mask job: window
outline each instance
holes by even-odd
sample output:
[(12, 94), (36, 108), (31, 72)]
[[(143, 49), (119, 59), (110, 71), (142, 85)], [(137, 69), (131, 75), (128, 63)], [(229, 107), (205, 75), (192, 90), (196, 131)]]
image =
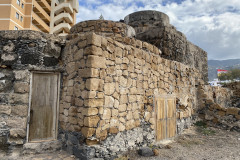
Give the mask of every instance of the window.
[(19, 19), (19, 13), (16, 12), (16, 18)]
[(14, 30), (18, 30), (18, 26), (17, 28), (15, 25)]
[(17, 0), (17, 3), (20, 7), (20, 0)]
[(23, 17), (21, 15), (20, 21), (23, 22)]
[(21, 8), (24, 8), (24, 4), (22, 2)]

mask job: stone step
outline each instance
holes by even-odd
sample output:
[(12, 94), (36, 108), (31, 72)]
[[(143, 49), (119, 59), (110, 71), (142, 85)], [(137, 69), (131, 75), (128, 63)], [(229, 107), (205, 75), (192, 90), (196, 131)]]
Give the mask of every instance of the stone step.
[(57, 151), (62, 149), (62, 142), (58, 140), (54, 140), (56, 141), (50, 141), (34, 143), (28, 143), (24, 144), (23, 149), (22, 155), (23, 153), (23, 155), (30, 154), (34, 154), (49, 153)]

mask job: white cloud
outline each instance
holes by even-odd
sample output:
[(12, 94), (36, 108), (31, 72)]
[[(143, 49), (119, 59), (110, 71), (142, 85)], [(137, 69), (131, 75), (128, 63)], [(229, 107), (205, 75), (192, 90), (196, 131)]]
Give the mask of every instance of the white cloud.
[[(80, 5), (77, 21), (80, 21), (92, 19), (98, 19), (101, 14), (103, 15), (105, 19), (118, 21), (127, 15), (136, 11), (143, 10), (157, 10), (166, 13), (170, 18), (170, 22), (179, 30), (185, 34), (190, 41), (207, 51), (209, 59), (217, 59), (240, 58), (240, 0), (186, 0), (178, 4), (173, 1), (165, 0), (123, 0), (125, 1), (117, 0), (108, 0), (103, 1), (99, 0), (80, 0)], [(167, 3), (164, 6), (162, 2)]]

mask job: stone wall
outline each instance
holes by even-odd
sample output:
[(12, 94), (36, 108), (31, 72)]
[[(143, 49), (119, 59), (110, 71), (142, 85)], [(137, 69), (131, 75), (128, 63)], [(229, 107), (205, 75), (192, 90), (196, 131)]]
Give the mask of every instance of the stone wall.
[(232, 98), (234, 94), (233, 93), (231, 89), (219, 87), (213, 87), (209, 86), (205, 85), (207, 86), (200, 86), (198, 91), (199, 107), (197, 112), (198, 112), (199, 119), (200, 118), (206, 122), (207, 122), (207, 124), (211, 126), (216, 127), (223, 129), (227, 129), (227, 130), (240, 132), (240, 122), (239, 124), (240, 116), (240, 109), (236, 107), (232, 106)]
[(59, 37), (38, 32), (32, 31), (0, 31), (0, 146), (16, 145), (25, 143), (26, 139), (26, 130), (28, 111), (29, 101), (30, 79), (31, 71), (35, 70), (43, 70), (41, 71), (54, 70), (59, 69), (59, 66), (62, 41)]
[[(64, 149), (80, 158), (87, 158), (100, 157), (108, 159), (128, 150), (155, 143), (155, 118), (154, 97), (161, 95), (176, 96), (177, 112), (177, 132), (180, 133), (192, 123), (192, 117), (198, 109), (198, 105), (212, 97), (217, 103), (227, 105), (219, 97), (227, 98), (228, 93), (213, 91), (207, 87), (203, 87), (205, 77), (204, 73), (205, 57), (205, 51), (202, 57), (198, 58), (200, 51), (188, 59), (182, 52), (176, 58), (167, 58), (158, 46), (133, 38), (134, 30), (124, 23), (100, 20), (81, 22), (71, 29), (72, 34), (66, 36), (66, 42), (57, 36), (31, 31), (0, 31), (0, 68), (0, 144), (9, 145), (23, 144), (26, 140), (26, 128), (29, 102), (30, 76), (32, 71), (53, 71), (62, 72), (59, 117), (60, 122), (58, 136), (63, 142)], [(169, 28), (167, 15), (160, 14), (150, 21), (154, 25), (165, 27), (163, 34), (168, 37), (175, 37)], [(206, 92), (215, 93), (199, 99), (199, 94), (204, 96)], [(195, 53), (196, 46), (193, 47), (191, 54)], [(183, 42), (183, 46), (192, 44)], [(179, 60), (182, 56), (188, 60)], [(161, 19), (160, 23), (153, 21)], [(164, 42), (164, 38), (157, 42)], [(173, 43), (178, 46), (179, 41)]]
[(71, 34), (76, 34), (94, 32), (103, 36), (110, 37), (135, 37), (135, 31), (132, 27), (120, 22), (116, 22), (107, 20), (90, 20), (88, 21), (84, 21), (77, 24), (71, 28)]
[[(232, 94), (233, 96), (232, 90), (225, 88), (217, 86), (203, 85), (204, 86), (199, 86), (198, 94), (199, 98), (197, 99), (202, 100), (208, 100), (214, 102), (212, 103), (216, 103), (221, 106), (226, 108), (231, 107), (231, 100)], [(200, 109), (202, 104), (203, 105), (206, 103), (199, 103), (199, 104)]]
[[(63, 93), (61, 98), (60, 111), (60, 123), (63, 130), (62, 136), (65, 141), (67, 149), (81, 157), (109, 157), (122, 151), (135, 147), (149, 144), (155, 141), (154, 127), (155, 123), (155, 115), (153, 103), (154, 96), (170, 94), (177, 97), (177, 117), (179, 121), (179, 132), (190, 123), (189, 119), (195, 111), (197, 107), (197, 92), (196, 85), (200, 85), (204, 83), (198, 70), (178, 62), (165, 59), (160, 57), (160, 52), (158, 48), (148, 43), (128, 37), (106, 37), (93, 33), (83, 34), (85, 33), (75, 34), (67, 36), (69, 40), (63, 52), (64, 63), (66, 70), (66, 74), (63, 78)], [(131, 136), (132, 130), (136, 130), (142, 137), (138, 142)], [(122, 143), (115, 143), (114, 138), (121, 139)], [(71, 141), (74, 139), (81, 139), (80, 142)], [(89, 145), (89, 147), (84, 146)]]
[(136, 38), (140, 40), (145, 41), (154, 45), (158, 47), (161, 51), (161, 57), (172, 60), (177, 61), (197, 69), (200, 71), (205, 82), (209, 81), (208, 80), (208, 74), (207, 53), (203, 50), (197, 46), (188, 41), (184, 34), (176, 30), (176, 28), (169, 23), (169, 17), (165, 14), (161, 12), (155, 11), (139, 11), (141, 12), (136, 12), (126, 16), (124, 20), (126, 24), (130, 25), (135, 29), (136, 33)]
[(231, 82), (233, 83), (226, 84), (223, 86), (230, 89), (234, 92), (233, 93), (231, 97), (232, 107), (235, 107), (240, 108), (240, 82)]
[(236, 107), (232, 106), (232, 101), (231, 99), (233, 95), (233, 91), (227, 88), (217, 87), (213, 87), (206, 85), (204, 86), (199, 86), (198, 95), (199, 102), (198, 115), (201, 119), (205, 121), (210, 125), (216, 127), (220, 127), (220, 128), (233, 130), (236, 128), (240, 129), (240, 126), (238, 122), (240, 119), (240, 109)]

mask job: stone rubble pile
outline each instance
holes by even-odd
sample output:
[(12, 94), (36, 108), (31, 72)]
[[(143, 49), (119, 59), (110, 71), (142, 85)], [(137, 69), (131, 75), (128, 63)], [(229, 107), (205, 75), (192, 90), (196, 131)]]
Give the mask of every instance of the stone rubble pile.
[(216, 87), (205, 86), (199, 89), (199, 94), (198, 94), (200, 101), (200, 105), (198, 110), (198, 114), (200, 118), (207, 121), (209, 125), (216, 127), (218, 127), (229, 130), (234, 130), (239, 132), (240, 130), (238, 129), (240, 126), (240, 108), (234, 107), (232, 107), (231, 99), (233, 95), (232, 91), (226, 88)]
[(231, 98), (232, 105), (231, 103), (232, 107), (235, 107), (240, 108), (240, 82), (231, 82), (233, 83), (226, 84), (222, 87), (225, 87), (231, 89), (233, 92), (233, 94)]

